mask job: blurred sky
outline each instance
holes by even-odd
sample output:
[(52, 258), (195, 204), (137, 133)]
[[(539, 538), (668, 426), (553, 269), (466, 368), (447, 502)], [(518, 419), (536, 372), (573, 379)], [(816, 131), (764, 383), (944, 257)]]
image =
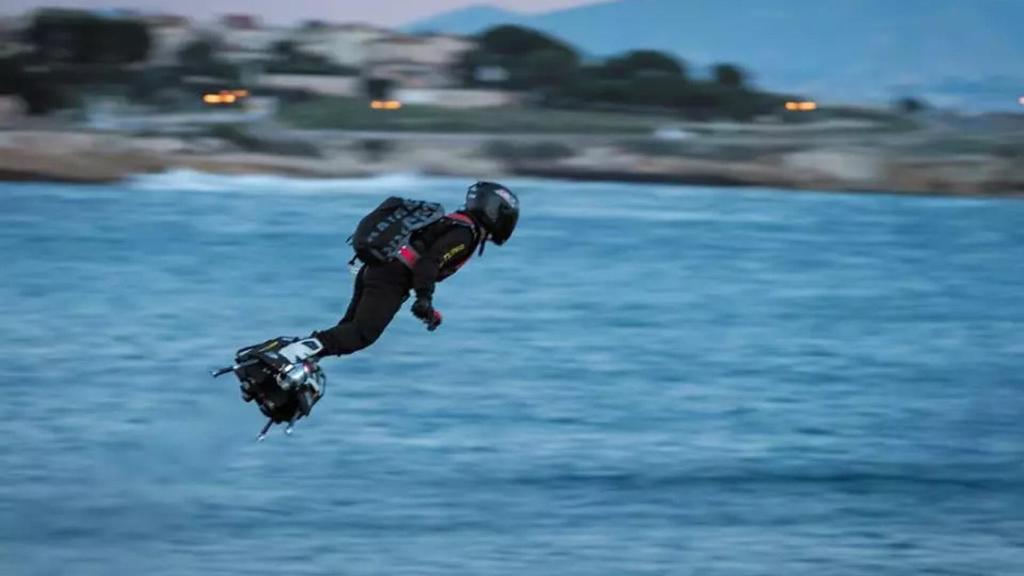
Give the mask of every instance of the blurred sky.
[(359, 21), (391, 26), (409, 23), (441, 12), (473, 5), (487, 4), (513, 10), (539, 12), (591, 3), (596, 0), (344, 0), (219, 0), (212, 2), (208, 0), (179, 0), (171, 4), (163, 0), (3, 0), (0, 10), (0, 14), (12, 15), (37, 8), (54, 6), (97, 9), (110, 8), (128, 8), (180, 14), (203, 20), (224, 13), (253, 13), (262, 15), (267, 22), (288, 24), (307, 19), (319, 19), (339, 21)]

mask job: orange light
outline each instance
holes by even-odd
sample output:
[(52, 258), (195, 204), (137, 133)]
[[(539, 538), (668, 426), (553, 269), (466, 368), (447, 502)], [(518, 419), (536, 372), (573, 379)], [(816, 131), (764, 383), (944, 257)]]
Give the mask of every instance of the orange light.
[(370, 104), (370, 108), (377, 110), (394, 110), (401, 109), (402, 105), (399, 101), (393, 100), (373, 100)]
[(235, 97), (240, 98), (245, 98), (249, 96), (249, 90), (239, 89), (240, 90), (236, 90), (232, 91), (232, 93)]
[(818, 106), (816, 102), (810, 101), (791, 101), (784, 104), (787, 111), (812, 111), (817, 110)]
[(212, 93), (204, 94), (202, 97), (204, 103), (212, 105), (223, 104), (231, 104), (243, 97), (238, 96), (236, 91), (221, 90), (219, 94)]

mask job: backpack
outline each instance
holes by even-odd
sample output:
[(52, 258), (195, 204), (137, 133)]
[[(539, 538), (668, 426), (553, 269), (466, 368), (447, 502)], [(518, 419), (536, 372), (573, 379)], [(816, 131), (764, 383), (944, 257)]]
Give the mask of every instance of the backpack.
[(382, 264), (394, 258), (402, 247), (408, 245), (413, 233), (444, 218), (445, 214), (443, 206), (437, 203), (414, 200), (394, 196), (387, 199), (371, 212), (361, 219), (354, 232), (348, 239), (355, 252), (354, 262), (357, 258), (367, 264)]

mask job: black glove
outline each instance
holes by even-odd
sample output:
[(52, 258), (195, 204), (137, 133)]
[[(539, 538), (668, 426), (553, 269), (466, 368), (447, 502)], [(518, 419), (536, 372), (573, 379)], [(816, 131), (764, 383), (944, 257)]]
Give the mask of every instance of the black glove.
[(418, 295), (411, 309), (412, 312), (415, 317), (425, 322), (431, 319), (434, 311), (432, 303), (432, 296)]
[(414, 316), (421, 320), (426, 324), (429, 331), (434, 331), (440, 325), (442, 320), (440, 313), (433, 308), (431, 296), (423, 295), (418, 295), (411, 309)]

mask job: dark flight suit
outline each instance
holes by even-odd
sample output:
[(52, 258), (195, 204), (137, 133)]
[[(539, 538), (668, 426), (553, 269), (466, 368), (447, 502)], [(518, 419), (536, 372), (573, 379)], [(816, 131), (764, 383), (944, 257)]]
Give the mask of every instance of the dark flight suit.
[[(335, 327), (313, 334), (324, 346), (323, 356), (346, 355), (370, 346), (379, 338), (408, 297), (410, 290), (414, 290), (417, 296), (432, 296), (435, 284), (453, 274), (470, 258), (477, 246), (479, 235), (473, 226), (447, 217), (415, 233), (411, 243), (420, 256), (411, 269), (405, 262), (397, 259), (381, 264), (363, 266), (356, 278), (353, 295), (345, 315)], [(458, 213), (464, 219), (469, 217)]]

